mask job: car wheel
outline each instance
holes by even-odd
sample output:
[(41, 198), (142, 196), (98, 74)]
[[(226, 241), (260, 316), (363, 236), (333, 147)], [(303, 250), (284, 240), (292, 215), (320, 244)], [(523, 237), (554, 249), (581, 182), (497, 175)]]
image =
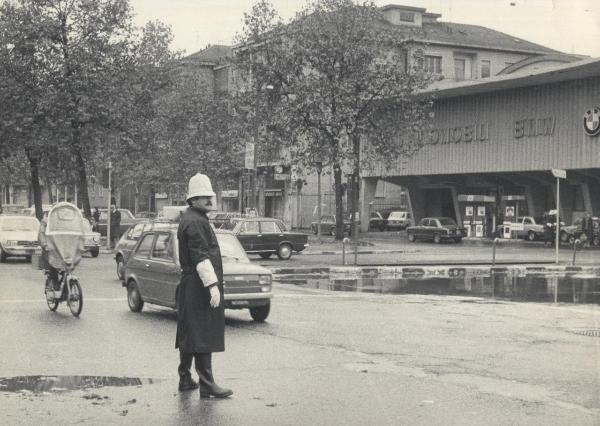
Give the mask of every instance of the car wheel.
[(335, 228), (332, 227), (330, 230), (330, 232), (329, 232), (331, 236), (335, 237)]
[(282, 260), (287, 260), (291, 258), (292, 254), (292, 247), (290, 244), (284, 243), (279, 246), (277, 253), (278, 258)]
[(412, 233), (408, 233), (408, 240), (411, 242), (415, 242), (416, 240), (416, 238), (414, 234)]
[(568, 240), (569, 244), (573, 245), (575, 243), (576, 239), (574, 235), (570, 235), (568, 238)]
[(435, 234), (433, 238), (433, 242), (437, 244), (441, 243), (441, 238), (439, 234)]
[(100, 249), (98, 248), (100, 247), (94, 247), (90, 249), (90, 253), (93, 258), (94, 258), (98, 257)]
[(384, 232), (386, 229), (386, 227), (384, 226), (382, 226), (379, 228), (381, 232)]
[(462, 241), (462, 237), (458, 237), (453, 240), (457, 243), (461, 243)]
[[(567, 232), (561, 231), (560, 234), (560, 241), (562, 242), (566, 242), (570, 241), (570, 237), (568, 233), (567, 235)], [(573, 239), (574, 241), (574, 236)]]
[(535, 241), (536, 239), (536, 237), (535, 232), (531, 231), (529, 231), (527, 235), (527, 239), (530, 241)]
[(270, 303), (269, 301), (266, 305), (257, 307), (249, 308), (249, 311), (252, 318), (255, 322), (264, 322), (268, 316), (270, 312)]
[(264, 259), (267, 259), (271, 257), (272, 253), (270, 252), (263, 252), (259, 253), (260, 257)]
[(596, 236), (594, 238), (593, 236), (592, 244), (595, 246), (599, 246), (600, 244), (600, 237)]
[(120, 280), (124, 280), (124, 261), (122, 256), (120, 255), (118, 255), (116, 261), (116, 269), (117, 275)]
[(139, 312), (143, 309), (144, 302), (140, 293), (136, 282), (132, 280), (128, 283), (127, 290), (127, 299), (129, 308), (133, 312)]
[(4, 262), (6, 259), (6, 253), (3, 251), (1, 245), (0, 248), (0, 262)]
[(318, 227), (315, 227), (312, 229), (314, 234), (317, 235), (318, 233)]

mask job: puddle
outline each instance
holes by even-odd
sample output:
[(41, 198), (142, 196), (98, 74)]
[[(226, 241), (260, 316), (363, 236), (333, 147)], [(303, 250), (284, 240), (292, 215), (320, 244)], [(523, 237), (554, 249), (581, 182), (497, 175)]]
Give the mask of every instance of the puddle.
[(16, 376), (18, 377), (0, 378), (0, 392), (18, 392), (27, 391), (35, 393), (52, 392), (60, 392), (87, 389), (96, 389), (109, 386), (117, 387), (134, 386), (157, 383), (158, 381), (154, 379), (131, 378), (127, 377), (95, 376)]
[(391, 277), (387, 274), (371, 274), (367, 277), (363, 276), (331, 275), (318, 277), (278, 276), (276, 281), (313, 289), (319, 289), (337, 292), (355, 292), (385, 294), (422, 294), (445, 295), (466, 295), (484, 297), (494, 297), (524, 301), (554, 302), (555, 286), (558, 290), (558, 301), (569, 303), (600, 303), (600, 277), (582, 279), (572, 275), (545, 275), (537, 273), (516, 275), (508, 271), (501, 271), (486, 275), (472, 275), (465, 271), (454, 272), (443, 277), (422, 276), (405, 272), (403, 277)]

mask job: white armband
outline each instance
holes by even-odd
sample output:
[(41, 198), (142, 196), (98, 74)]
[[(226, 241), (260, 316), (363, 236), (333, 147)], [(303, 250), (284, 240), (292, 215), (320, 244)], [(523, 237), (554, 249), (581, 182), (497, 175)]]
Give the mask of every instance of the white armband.
[(213, 266), (209, 259), (205, 259), (197, 264), (196, 267), (197, 272), (205, 287), (207, 287), (218, 282)]

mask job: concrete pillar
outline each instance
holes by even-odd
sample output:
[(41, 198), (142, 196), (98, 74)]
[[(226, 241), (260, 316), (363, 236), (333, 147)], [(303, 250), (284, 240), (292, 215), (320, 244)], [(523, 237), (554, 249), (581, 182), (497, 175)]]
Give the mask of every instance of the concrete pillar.
[(586, 185), (585, 191), (584, 193), (584, 197), (586, 196), (585, 194), (587, 191), (587, 197), (589, 197), (590, 206), (590, 210), (594, 216), (596, 216), (600, 215), (600, 191), (596, 190), (590, 190), (590, 186)]
[(524, 188), (525, 196), (528, 209), (528, 215), (531, 216), (537, 217), (539, 213), (538, 212), (538, 208), (536, 208), (536, 204), (534, 198), (534, 196), (531, 185), (525, 185)]
[(368, 232), (370, 210), (369, 207), (369, 203), (375, 198), (375, 194), (377, 186), (378, 178), (363, 178), (360, 187), (360, 197), (361, 205), (359, 206), (360, 216), (360, 232)]
[(462, 227), (462, 216), (460, 206), (458, 201), (457, 188), (453, 186), (450, 188), (452, 200), (454, 208), (456, 220), (458, 225)]
[(592, 194), (590, 193), (589, 186), (587, 183), (581, 183), (580, 185), (584, 203), (584, 208), (586, 212), (591, 212), (595, 211), (592, 198)]
[(425, 193), (424, 189), (415, 183), (409, 183), (406, 187), (408, 194), (409, 203), (412, 209), (412, 216), (415, 224), (419, 222), (421, 218), (425, 217)]

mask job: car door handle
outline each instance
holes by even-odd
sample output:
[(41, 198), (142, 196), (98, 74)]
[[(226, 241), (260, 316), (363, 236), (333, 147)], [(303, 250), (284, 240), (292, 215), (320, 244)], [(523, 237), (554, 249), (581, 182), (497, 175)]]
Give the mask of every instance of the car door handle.
[(150, 268), (150, 264), (147, 264), (146, 262), (145, 266), (148, 270)]

